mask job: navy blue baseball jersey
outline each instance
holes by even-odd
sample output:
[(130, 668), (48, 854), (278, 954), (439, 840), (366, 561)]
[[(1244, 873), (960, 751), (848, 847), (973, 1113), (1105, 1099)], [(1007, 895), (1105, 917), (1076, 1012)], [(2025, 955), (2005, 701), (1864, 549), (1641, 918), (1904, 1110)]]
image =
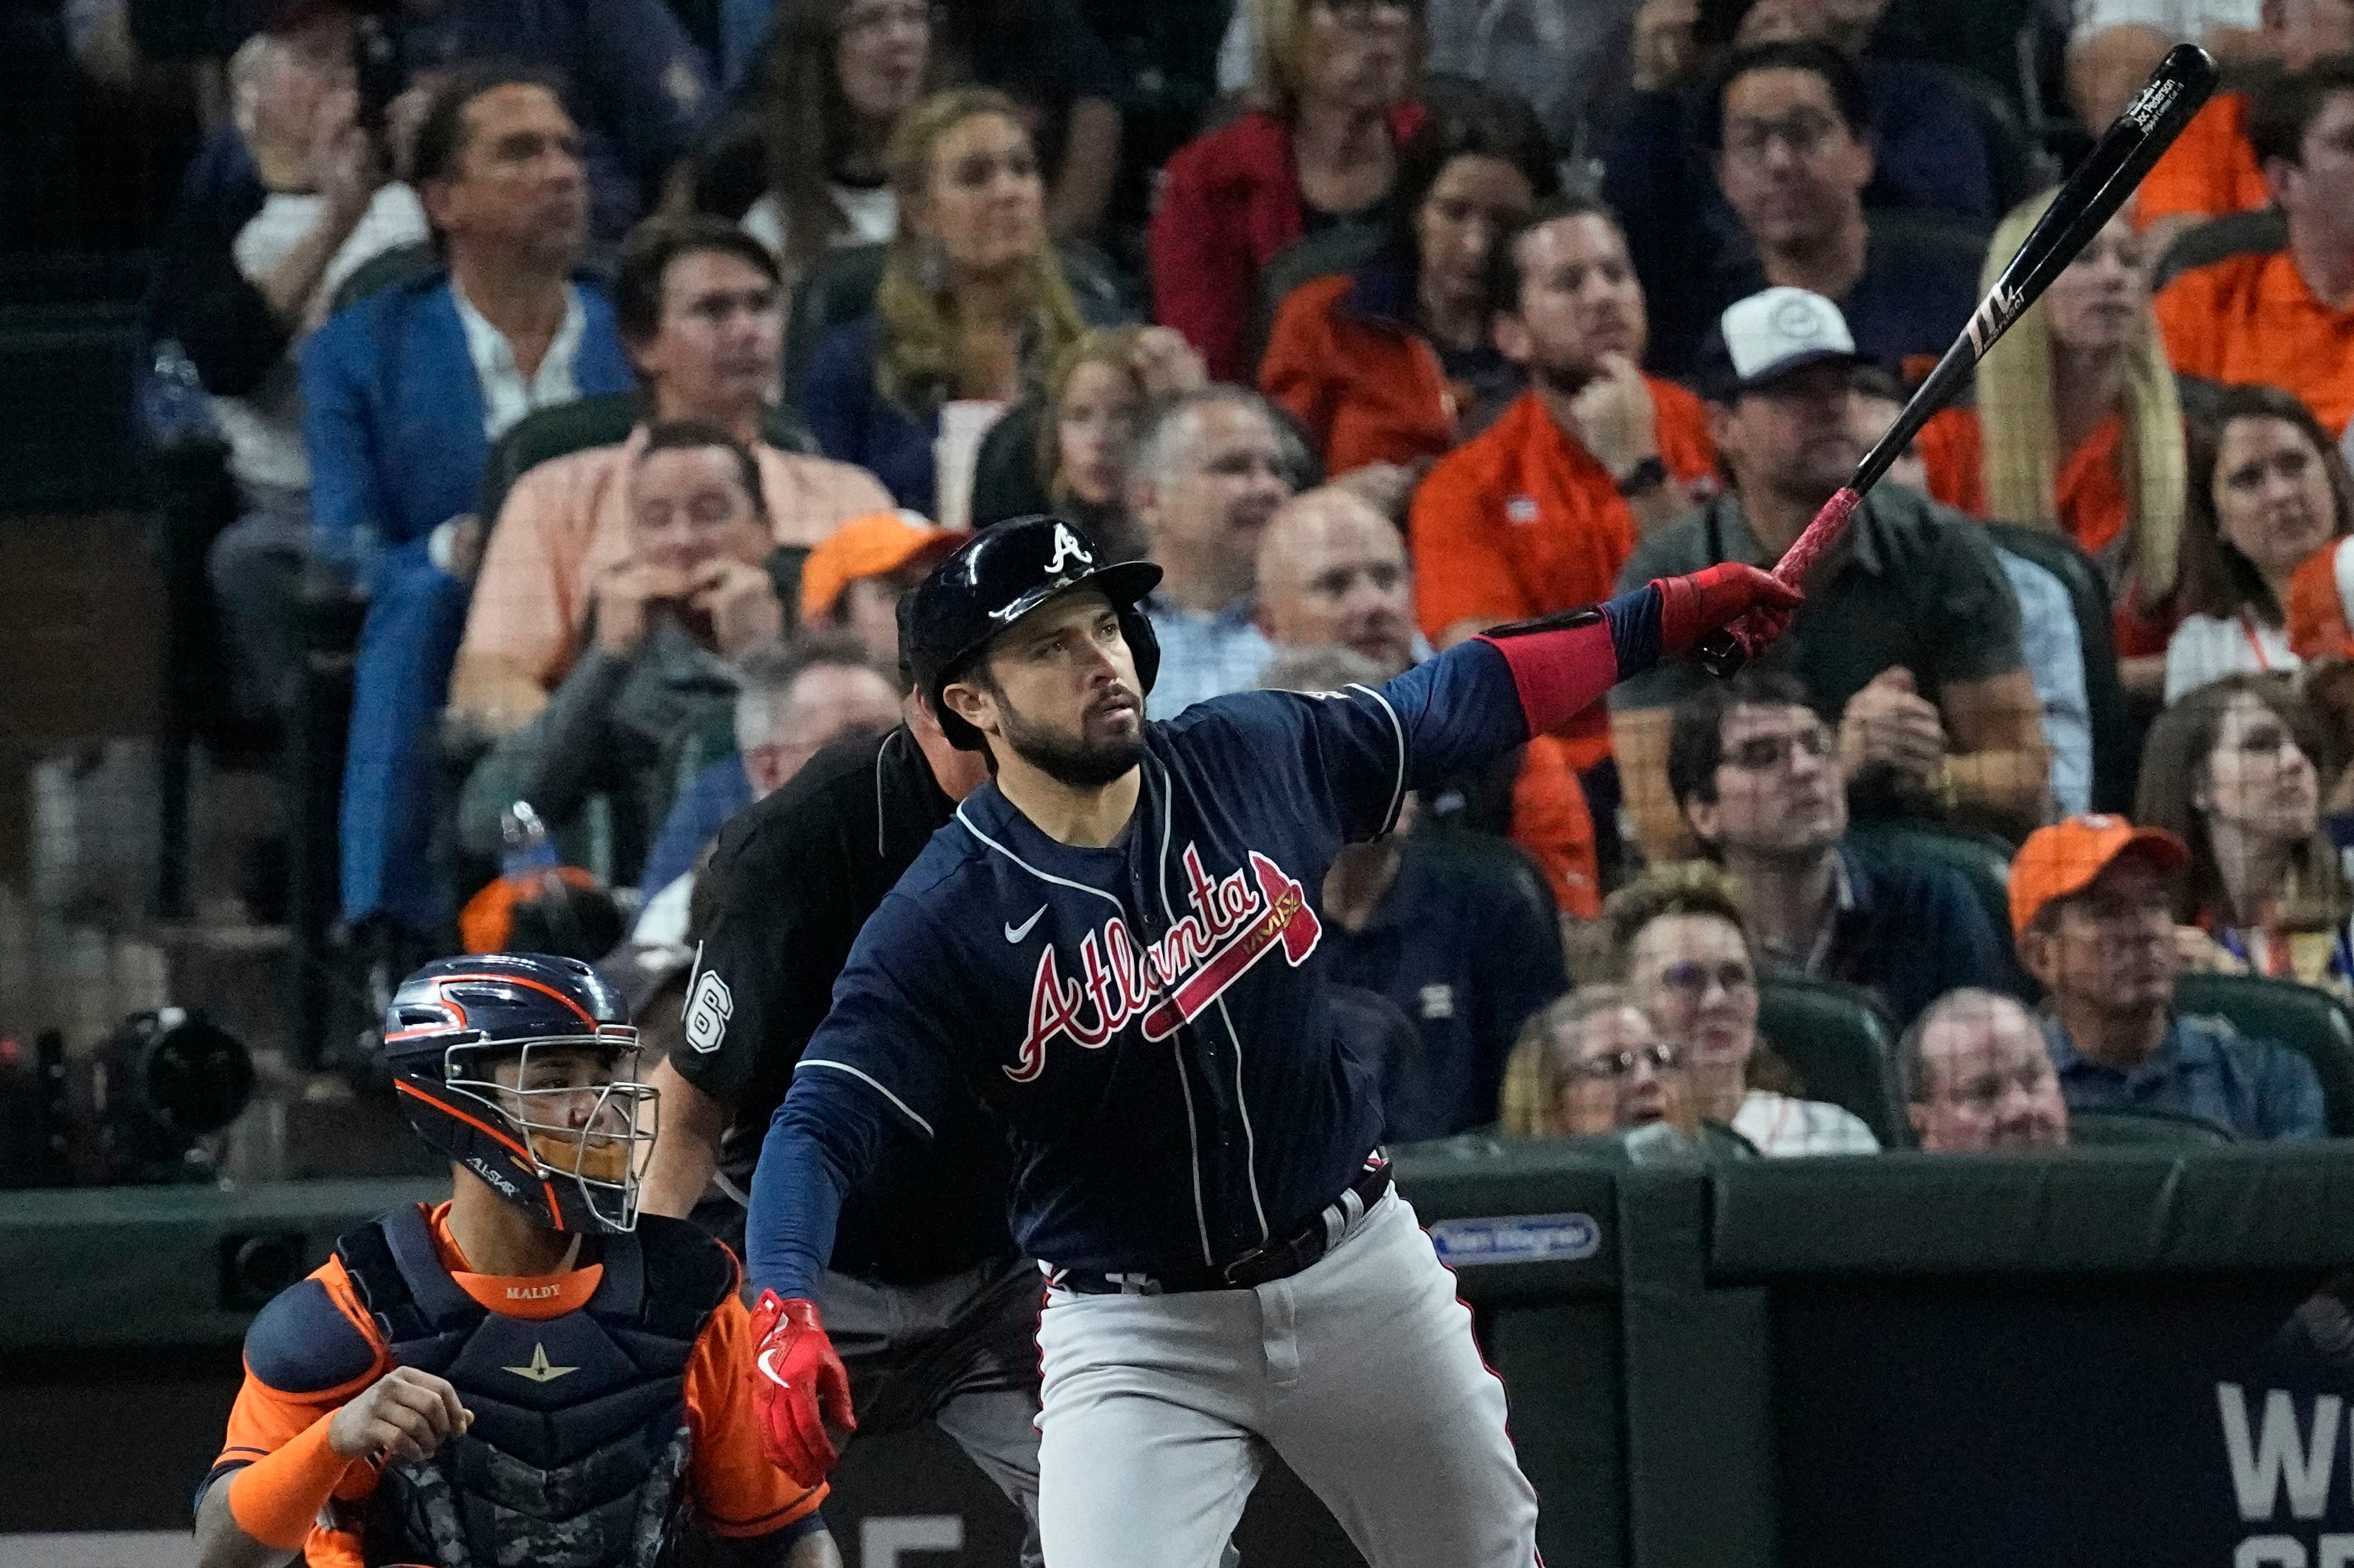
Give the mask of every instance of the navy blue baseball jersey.
[(748, 1254), (755, 1284), (805, 1295), (824, 1255), (832, 1216), (806, 1200), (810, 1182), (830, 1178), (838, 1192), (871, 1168), (891, 1127), (927, 1138), (970, 1090), (1003, 1121), (1013, 1143), (1013, 1225), (1016, 1242), (1050, 1269), (1163, 1278), (1219, 1267), (1311, 1219), (1358, 1175), (1382, 1126), (1372, 1071), (1339, 1027), (1324, 985), (1329, 944), (1319, 907), (1325, 872), (1341, 844), (1387, 832), (1405, 791), (1461, 773), (1528, 736), (1513, 669), (1495, 645), (1475, 640), (1386, 683), (1316, 696), (1263, 691), (1215, 699), (1146, 728), (1140, 801), (1120, 841), (1105, 849), (1066, 846), (1035, 829), (991, 784), (966, 800), (865, 925), (771, 1128), (756, 1180)]

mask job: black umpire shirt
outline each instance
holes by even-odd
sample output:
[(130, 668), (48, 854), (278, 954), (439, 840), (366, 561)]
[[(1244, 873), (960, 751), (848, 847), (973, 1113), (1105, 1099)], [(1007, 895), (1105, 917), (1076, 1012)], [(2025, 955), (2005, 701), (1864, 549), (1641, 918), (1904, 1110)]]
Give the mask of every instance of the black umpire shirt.
[[(720, 1153), (719, 1174), (740, 1203), (772, 1117), (806, 1044), (829, 1010), (832, 989), (862, 926), (954, 809), (910, 734), (902, 726), (879, 738), (861, 736), (822, 749), (782, 789), (732, 818), (719, 834), (705, 875), (714, 879), (717, 912), (698, 944), (695, 973), (689, 984), (685, 1038), (670, 1060), (682, 1077), (731, 1110)], [(898, 1139), (885, 1167), (845, 1203), (831, 1263), (833, 1270), (892, 1285), (924, 1284), (1013, 1251), (1004, 1209), (1011, 1164), (1003, 1138), (974, 1105), (958, 1123), (940, 1126), (935, 1140)]]

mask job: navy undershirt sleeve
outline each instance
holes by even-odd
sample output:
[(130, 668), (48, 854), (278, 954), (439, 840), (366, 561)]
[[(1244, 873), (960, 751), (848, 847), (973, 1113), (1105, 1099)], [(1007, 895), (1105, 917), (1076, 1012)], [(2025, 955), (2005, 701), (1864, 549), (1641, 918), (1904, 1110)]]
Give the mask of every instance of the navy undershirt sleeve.
[(755, 1291), (772, 1289), (782, 1298), (812, 1298), (832, 1253), (843, 1199), (879, 1164), (890, 1139), (907, 1135), (879, 1095), (854, 1079), (830, 1071), (801, 1070), (771, 1120), (751, 1182), (747, 1229), (747, 1273)]

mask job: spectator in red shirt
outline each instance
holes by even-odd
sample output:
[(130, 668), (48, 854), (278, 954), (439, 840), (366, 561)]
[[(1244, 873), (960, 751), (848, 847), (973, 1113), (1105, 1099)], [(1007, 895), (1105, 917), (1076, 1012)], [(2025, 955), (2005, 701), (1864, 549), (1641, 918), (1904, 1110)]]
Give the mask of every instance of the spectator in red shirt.
[(1410, 101), (1423, 20), (1420, 0), (1262, 0), (1254, 95), (1260, 106), (1190, 143), (1170, 158), (1150, 237), (1150, 268), (1156, 319), (1181, 331), (1204, 356), (1215, 381), (1247, 380), (1243, 348), (1257, 274), (1280, 250), (1305, 235), (1345, 222), (1375, 222), (1397, 179), (1400, 146), (1420, 127), (1423, 111)]
[[(2171, 630), (2188, 464), (2180, 400), (2148, 303), (2155, 251), (2121, 217), (2111, 221), (1979, 364), (1977, 407), (1948, 409), (1931, 419), (1919, 439), (1934, 498), (1976, 515), (2063, 531), (2101, 567), (2111, 593), (2120, 670), (2129, 692), (2154, 699), (2163, 687), (2165, 646)], [(1984, 281), (1989, 289), (2051, 202), (2046, 192), (2009, 214), (1990, 242)]]
[[(1647, 346), (1646, 302), (1615, 217), (1594, 202), (1566, 197), (1543, 206), (1496, 252), (1491, 282), (1496, 343), (1527, 375), (1531, 387), (1486, 431), (1438, 462), (1416, 493), (1410, 519), (1422, 626), (1443, 647), (1492, 625), (1607, 599), (1639, 531), (1679, 514), (1715, 471), (1704, 411), (1692, 393), (1638, 370)], [(1598, 709), (1575, 725), (1579, 768), (1590, 768), (1608, 752), (1607, 727)]]
[(1500, 404), (1518, 389), (1519, 373), (1491, 342), (1488, 269), (1493, 249), (1559, 181), (1553, 151), (1533, 111), (1517, 99), (1474, 90), (1438, 107), (1404, 151), (1387, 245), (1356, 271), (1315, 279), (1292, 291), (1278, 308), (1259, 372), (1260, 387), (1299, 418), (1332, 475), (1372, 464), (1426, 465), (1453, 447), (1475, 406)]

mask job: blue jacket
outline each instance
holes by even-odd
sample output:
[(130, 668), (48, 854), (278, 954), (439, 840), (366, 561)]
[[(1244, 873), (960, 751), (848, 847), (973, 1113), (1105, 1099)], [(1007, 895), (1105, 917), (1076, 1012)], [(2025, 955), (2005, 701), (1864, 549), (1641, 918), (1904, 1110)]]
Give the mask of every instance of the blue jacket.
[(1840, 851), (1848, 879), (1848, 900), (1835, 916), (1830, 948), (1817, 977), (1856, 985), (1871, 992), (1886, 1007), (1900, 1027), (1907, 1026), (1936, 998), (1962, 986), (1983, 987), (2023, 997), (2028, 995), (2010, 947), (1961, 874), (1943, 867), (1910, 865)]
[[(306, 443), (312, 466), (314, 536), (322, 556), (352, 567), (373, 584), (380, 553), (392, 567), (422, 562), (427, 537), (444, 520), (476, 510), (487, 452), (481, 387), (446, 271), (369, 296), (326, 322), (303, 346), (301, 356)], [(610, 304), (598, 283), (585, 279), (576, 282), (588, 320), (574, 369), (583, 397), (631, 389), (635, 376), (621, 349)]]

